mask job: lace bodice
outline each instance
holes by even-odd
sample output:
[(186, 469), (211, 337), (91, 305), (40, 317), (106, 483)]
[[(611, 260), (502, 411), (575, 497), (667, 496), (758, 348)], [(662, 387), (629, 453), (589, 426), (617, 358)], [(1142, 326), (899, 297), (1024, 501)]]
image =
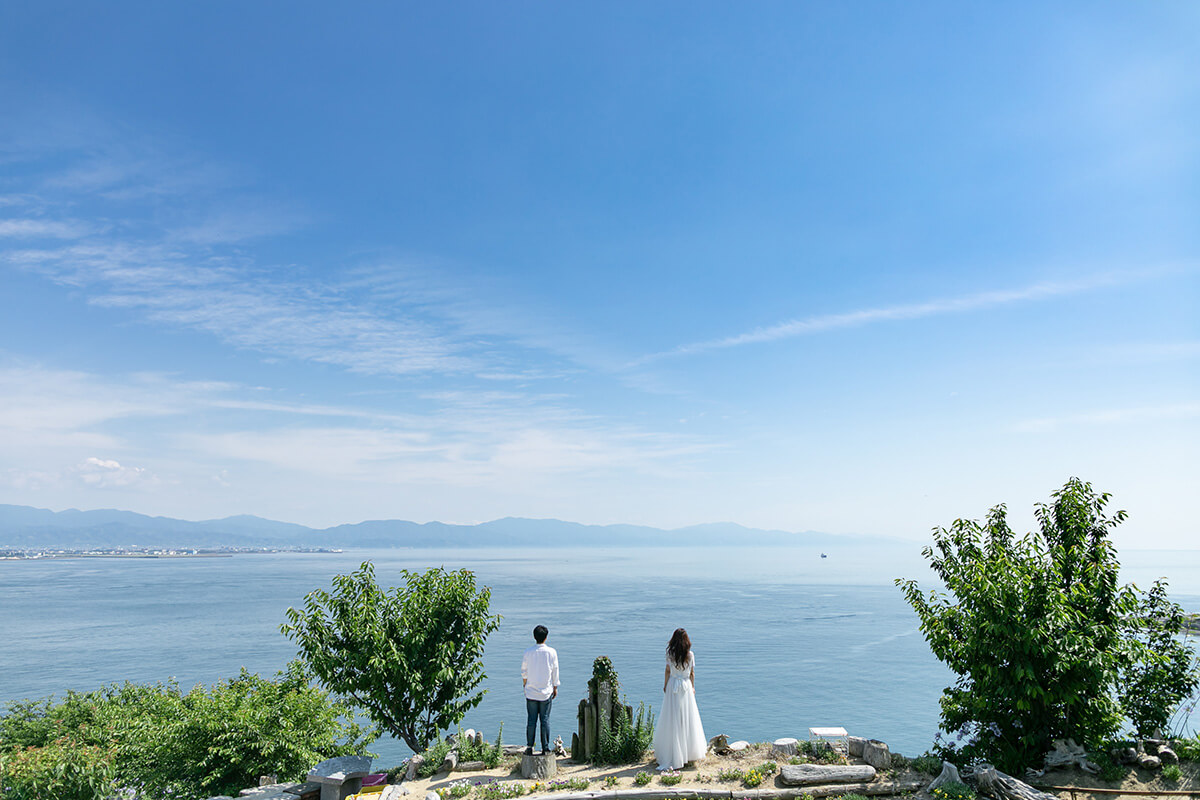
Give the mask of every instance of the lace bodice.
[(694, 652), (689, 652), (687, 663), (682, 667), (676, 664), (668, 657), (667, 662), (668, 668), (670, 669), (672, 678), (689, 678), (695, 663), (695, 659)]

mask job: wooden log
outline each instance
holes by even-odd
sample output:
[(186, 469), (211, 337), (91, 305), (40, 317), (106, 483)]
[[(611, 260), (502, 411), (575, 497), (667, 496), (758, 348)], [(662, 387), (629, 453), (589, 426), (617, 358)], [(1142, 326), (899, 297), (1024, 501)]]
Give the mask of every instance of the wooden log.
[(794, 765), (786, 764), (781, 767), (781, 782), (789, 786), (801, 786), (843, 783), (866, 783), (874, 780), (877, 774), (875, 768), (869, 765), (830, 765), (808, 764)]
[(553, 753), (546, 754), (523, 755), (520, 768), (522, 777), (526, 779), (534, 779), (543, 780), (553, 778), (557, 773), (557, 760)]
[(993, 768), (988, 768), (975, 773), (974, 778), (980, 792), (997, 800), (1059, 800), (1055, 795), (1040, 791), (1021, 781), (1005, 774)]
[(833, 797), (851, 793), (855, 793), (869, 796), (901, 794), (917, 791), (923, 788), (925, 783), (923, 779), (907, 779), (892, 781), (878, 781), (860, 784), (840, 784), (823, 786), (805, 787), (803, 792), (812, 797)]
[(482, 771), (488, 768), (487, 767), (484, 761), (468, 761), (464, 762), (460, 762), (455, 769), (460, 772), (475, 771)]
[(445, 772), (450, 772), (454, 770), (458, 763), (458, 758), (459, 758), (457, 750), (451, 750), (445, 757), (441, 765), (440, 771)]
[(583, 744), (585, 759), (590, 760), (597, 752), (599, 743), (597, 729), (597, 718), (596, 707), (590, 704), (585, 709), (585, 736)]

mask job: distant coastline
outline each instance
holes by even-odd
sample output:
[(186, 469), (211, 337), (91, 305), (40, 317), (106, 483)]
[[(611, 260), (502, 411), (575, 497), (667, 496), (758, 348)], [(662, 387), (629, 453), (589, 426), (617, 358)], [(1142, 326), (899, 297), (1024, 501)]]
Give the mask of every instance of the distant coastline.
[(13, 549), (0, 549), (0, 561), (40, 560), (55, 559), (171, 559), (194, 558), (231, 558), (236, 555), (291, 553), (341, 553), (342, 549), (316, 548), (245, 548), (197, 549), (91, 549), (84, 550), (64, 549)]

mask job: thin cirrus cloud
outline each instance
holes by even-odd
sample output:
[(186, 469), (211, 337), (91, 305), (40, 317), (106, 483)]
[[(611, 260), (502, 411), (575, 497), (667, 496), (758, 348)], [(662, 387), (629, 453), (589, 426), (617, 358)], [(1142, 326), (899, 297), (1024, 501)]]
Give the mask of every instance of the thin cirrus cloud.
[(856, 328), (881, 323), (903, 321), (963, 313), (1008, 305), (1045, 300), (1154, 279), (1178, 271), (1170, 268), (1135, 271), (1117, 271), (1101, 273), (1074, 281), (1042, 282), (1014, 289), (995, 290), (917, 303), (871, 308), (834, 314), (819, 315), (759, 328), (738, 335), (686, 344), (670, 350), (645, 356), (634, 362), (632, 366), (663, 359), (693, 355), (711, 351), (766, 343), (842, 329)]
[(1143, 422), (1182, 420), (1200, 418), (1200, 403), (1179, 403), (1165, 405), (1101, 410), (1059, 417), (1051, 417), (1021, 420), (1012, 426), (1013, 431), (1019, 433), (1044, 433), (1068, 427), (1116, 425)]
[(458, 341), (443, 328), (413, 315), (404, 318), (388, 317), (361, 306), (335, 286), (315, 286), (275, 279), (272, 275), (191, 252), (187, 247), (114, 241), (88, 242), (61, 248), (14, 250), (4, 256), (9, 263), (45, 276), (58, 283), (84, 289), (94, 305), (140, 312), (150, 321), (201, 330), (231, 344), (268, 355), (336, 365), (365, 374), (399, 374), (419, 372), (466, 372), (480, 366), (467, 343)]

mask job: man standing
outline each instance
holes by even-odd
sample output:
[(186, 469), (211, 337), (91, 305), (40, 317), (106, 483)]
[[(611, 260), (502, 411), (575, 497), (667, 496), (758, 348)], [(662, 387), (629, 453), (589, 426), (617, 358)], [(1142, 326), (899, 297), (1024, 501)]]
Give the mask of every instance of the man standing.
[(533, 632), (536, 644), (524, 652), (522, 663), (522, 676), (527, 706), (526, 755), (532, 755), (535, 735), (539, 719), (541, 726), (541, 751), (543, 755), (550, 752), (550, 736), (548, 722), (552, 701), (556, 697), (559, 680), (558, 659), (556, 650), (545, 644), (549, 629), (542, 625), (537, 625)]

